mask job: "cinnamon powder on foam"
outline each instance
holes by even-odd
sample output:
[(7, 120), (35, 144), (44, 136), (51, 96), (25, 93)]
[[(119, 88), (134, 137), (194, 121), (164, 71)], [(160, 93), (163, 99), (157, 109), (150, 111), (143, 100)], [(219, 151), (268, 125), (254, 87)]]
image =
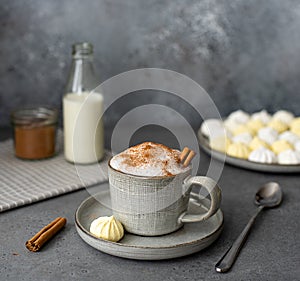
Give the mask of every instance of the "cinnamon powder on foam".
[[(121, 153), (120, 157), (124, 159), (120, 163), (130, 167), (141, 167), (145, 165), (145, 164), (149, 164), (154, 162), (158, 162), (157, 157), (158, 157), (157, 152), (157, 148), (161, 148), (171, 159), (172, 157), (179, 166), (180, 162), (180, 152), (176, 150), (170, 148), (162, 144), (151, 142), (147, 142), (131, 147), (125, 152)], [(162, 170), (165, 176), (173, 176), (174, 174), (168, 171), (168, 167), (169, 161), (167, 160), (163, 160), (159, 162), (162, 164)]]

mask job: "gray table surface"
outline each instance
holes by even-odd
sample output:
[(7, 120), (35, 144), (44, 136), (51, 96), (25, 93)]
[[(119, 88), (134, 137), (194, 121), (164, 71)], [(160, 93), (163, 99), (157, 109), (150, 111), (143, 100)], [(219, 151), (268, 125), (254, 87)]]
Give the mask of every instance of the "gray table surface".
[[(253, 280), (300, 280), (300, 242), (299, 238), (300, 228), (300, 175), (278, 175), (253, 172), (226, 165), (219, 183), (223, 191), (222, 209), (225, 216), (225, 222), (224, 229), (219, 239), (208, 248), (198, 253), (185, 257), (163, 261), (137, 261), (124, 259), (108, 255), (98, 251), (84, 243), (76, 232), (74, 224), (74, 213), (79, 204), (89, 195), (86, 189), (6, 212), (0, 214), (0, 280), (121, 280)], [(239, 257), (231, 271), (225, 274), (215, 273), (214, 265), (241, 231), (254, 211), (253, 197), (259, 185), (269, 181), (278, 181), (284, 189), (284, 199), (282, 205), (278, 208), (264, 211), (258, 219)], [(57, 216), (65, 216), (68, 221), (66, 227), (39, 252), (35, 253), (30, 252), (24, 247), (25, 242), (41, 228)], [(202, 153), (202, 163), (208, 162), (208, 156)], [(5, 135), (1, 130), (3, 140)]]

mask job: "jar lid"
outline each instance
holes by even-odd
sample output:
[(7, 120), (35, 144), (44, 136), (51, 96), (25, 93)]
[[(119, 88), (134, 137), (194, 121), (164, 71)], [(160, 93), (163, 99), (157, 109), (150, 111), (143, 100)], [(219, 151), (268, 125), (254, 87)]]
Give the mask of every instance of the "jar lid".
[(43, 126), (57, 123), (58, 117), (58, 112), (56, 109), (44, 107), (35, 107), (37, 108), (33, 108), (19, 109), (11, 113), (11, 120), (14, 125), (31, 126)]

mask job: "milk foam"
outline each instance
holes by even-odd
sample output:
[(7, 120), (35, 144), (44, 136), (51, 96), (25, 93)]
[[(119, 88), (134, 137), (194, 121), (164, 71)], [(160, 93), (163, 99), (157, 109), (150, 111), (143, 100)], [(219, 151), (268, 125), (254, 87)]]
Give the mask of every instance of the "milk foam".
[(158, 176), (172, 176), (186, 171), (190, 169), (190, 167), (183, 167), (179, 160), (180, 152), (179, 150), (172, 149), (165, 146), (164, 145), (151, 142), (146, 142), (141, 144), (131, 147), (124, 151), (119, 154), (115, 155), (110, 161), (111, 167), (121, 172), (134, 175), (151, 177)]

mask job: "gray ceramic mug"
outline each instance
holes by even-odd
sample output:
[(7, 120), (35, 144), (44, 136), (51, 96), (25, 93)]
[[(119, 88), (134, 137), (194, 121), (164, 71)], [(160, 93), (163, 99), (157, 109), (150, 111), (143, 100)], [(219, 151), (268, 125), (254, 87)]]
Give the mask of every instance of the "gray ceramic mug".
[[(180, 228), (185, 223), (189, 223), (198, 222), (209, 218), (216, 213), (220, 206), (221, 200), (221, 191), (215, 181), (210, 178), (202, 176), (191, 176), (191, 168), (187, 171), (174, 176), (146, 177), (132, 175), (121, 172), (111, 167), (109, 162), (108, 167), (110, 191), (113, 215), (121, 222), (126, 230), (131, 233), (146, 236), (155, 236), (170, 233)], [(210, 195), (211, 203), (209, 210), (204, 214), (188, 214), (187, 211), (192, 185), (199, 185), (205, 188)]]

